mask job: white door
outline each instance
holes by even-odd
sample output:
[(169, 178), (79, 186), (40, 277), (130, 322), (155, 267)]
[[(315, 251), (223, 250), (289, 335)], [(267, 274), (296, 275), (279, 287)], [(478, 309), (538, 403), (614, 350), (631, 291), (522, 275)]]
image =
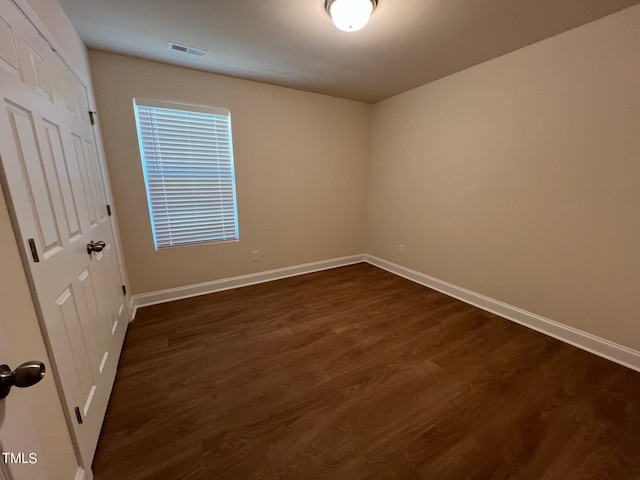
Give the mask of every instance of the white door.
[[(4, 188), (19, 238), (43, 330), (62, 389), (62, 395), (74, 432), (83, 464), (87, 468), (91, 464), (114, 379), (118, 360), (128, 322), (128, 315), (118, 269), (112, 227), (107, 211), (107, 196), (89, 118), (89, 104), (87, 90), (28, 21), (9, 0), (0, 0), (0, 155), (2, 162)], [(105, 243), (101, 251), (88, 253), (87, 246), (92, 241)]]
[(13, 387), (8, 396), (0, 401), (0, 452), (7, 454), (0, 459), (0, 479), (7, 480), (74, 480), (85, 479), (91, 473), (79, 467), (79, 463), (62, 410), (50, 364), (31, 299), (28, 287), (3, 199), (0, 197), (0, 244), (3, 254), (0, 275), (0, 363), (7, 364), (13, 369), (25, 361), (36, 360), (46, 363), (47, 371), (42, 381), (31, 387), (22, 389)]

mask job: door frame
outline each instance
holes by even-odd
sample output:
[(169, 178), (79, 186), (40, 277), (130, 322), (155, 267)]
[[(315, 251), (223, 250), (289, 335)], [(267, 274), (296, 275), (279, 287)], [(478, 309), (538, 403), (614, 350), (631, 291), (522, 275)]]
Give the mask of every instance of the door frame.
[[(25, 17), (86, 90), (87, 99), (90, 110), (95, 111), (95, 100), (91, 78), (87, 78), (77, 67), (55, 36), (32, 7), (24, 0), (9, 0)], [(117, 225), (105, 154), (101, 136), (98, 125), (92, 125), (95, 152), (102, 179), (106, 200), (111, 207), (112, 211), (109, 221), (113, 236), (114, 249), (116, 254), (118, 274), (123, 285), (128, 285), (128, 276), (122, 253), (122, 246), (119, 229)], [(7, 202), (13, 231), (22, 261), (22, 268), (28, 281), (31, 301), (37, 317), (40, 331), (40, 335), (50, 359), (54, 357), (51, 347), (44, 332), (45, 326), (38, 309), (38, 300), (31, 281), (28, 266), (24, 263), (29, 261), (24, 245), (19, 242), (20, 234), (10, 202)], [(92, 478), (91, 465), (83, 465), (82, 457), (79, 452), (72, 423), (74, 419), (70, 417), (63, 395), (64, 395), (60, 379), (55, 375), (55, 383), (59, 401), (65, 416), (66, 426), (72, 441), (78, 465), (83, 467), (88, 478)], [(132, 318), (131, 292), (127, 291), (124, 302), (124, 306), (127, 311), (126, 316), (130, 324)], [(0, 480), (12, 480), (10, 473), (0, 460)], [(78, 36), (78, 43), (84, 45)], [(84, 112), (87, 116), (90, 112)]]
[[(97, 111), (93, 86), (91, 78), (86, 78), (78, 69), (57, 39), (26, 0), (8, 0), (18, 8), (70, 70), (77, 79), (87, 90), (87, 97), (91, 111)], [(117, 214), (113, 201), (113, 197), (110, 185), (110, 178), (106, 164), (106, 157), (101, 133), (99, 129), (99, 112), (96, 124), (92, 126), (95, 147), (102, 176), (107, 201), (112, 210), (112, 215), (109, 219), (114, 236), (115, 250), (118, 262), (119, 274), (123, 285), (129, 286), (128, 274), (124, 260), (120, 231), (116, 222)], [(128, 287), (125, 300), (129, 315), (129, 322), (133, 321), (132, 314), (132, 295)], [(78, 41), (86, 48), (78, 36)], [(14, 234), (16, 228), (14, 224)]]
[[(64, 49), (38, 15), (25, 0), (8, 0), (18, 8), (70, 70), (74, 75), (87, 90), (87, 96), (90, 110), (96, 111), (95, 97), (91, 78), (87, 78), (77, 69)], [(106, 163), (106, 157), (101, 133), (99, 127), (99, 114), (98, 121), (92, 128), (96, 153), (101, 171), (106, 199), (112, 210), (112, 214), (109, 220), (114, 236), (116, 256), (118, 260), (118, 267), (120, 278), (124, 285), (129, 286), (127, 269), (124, 260), (120, 231), (116, 220), (117, 216), (110, 184), (110, 178)], [(132, 322), (132, 294), (127, 287), (126, 300), (126, 305), (129, 311), (129, 322)], [(17, 226), (13, 225), (14, 234)]]

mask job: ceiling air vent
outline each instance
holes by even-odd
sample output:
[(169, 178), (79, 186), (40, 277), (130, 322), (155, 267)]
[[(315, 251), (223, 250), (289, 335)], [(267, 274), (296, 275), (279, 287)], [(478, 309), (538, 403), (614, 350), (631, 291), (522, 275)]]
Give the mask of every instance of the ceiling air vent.
[(189, 54), (197, 56), (204, 56), (207, 51), (196, 48), (171, 42), (168, 42), (168, 48), (173, 51)]

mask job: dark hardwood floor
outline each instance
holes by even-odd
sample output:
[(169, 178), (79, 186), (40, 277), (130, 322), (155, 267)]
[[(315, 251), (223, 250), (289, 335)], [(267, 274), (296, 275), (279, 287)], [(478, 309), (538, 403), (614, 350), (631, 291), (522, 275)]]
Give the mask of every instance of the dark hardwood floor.
[(640, 374), (371, 266), (360, 264), (141, 309), (129, 330), (94, 464), (96, 480), (185, 479), (432, 479), (437, 480), (486, 479), (598, 479), (625, 480), (640, 479)]

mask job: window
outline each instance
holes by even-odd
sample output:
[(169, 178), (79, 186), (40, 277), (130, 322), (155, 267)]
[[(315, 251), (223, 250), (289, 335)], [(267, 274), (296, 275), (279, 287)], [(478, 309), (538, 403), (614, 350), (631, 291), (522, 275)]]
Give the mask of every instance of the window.
[(155, 247), (159, 249), (177, 246), (238, 239), (238, 228), (230, 112), (226, 110), (135, 99), (134, 107)]

